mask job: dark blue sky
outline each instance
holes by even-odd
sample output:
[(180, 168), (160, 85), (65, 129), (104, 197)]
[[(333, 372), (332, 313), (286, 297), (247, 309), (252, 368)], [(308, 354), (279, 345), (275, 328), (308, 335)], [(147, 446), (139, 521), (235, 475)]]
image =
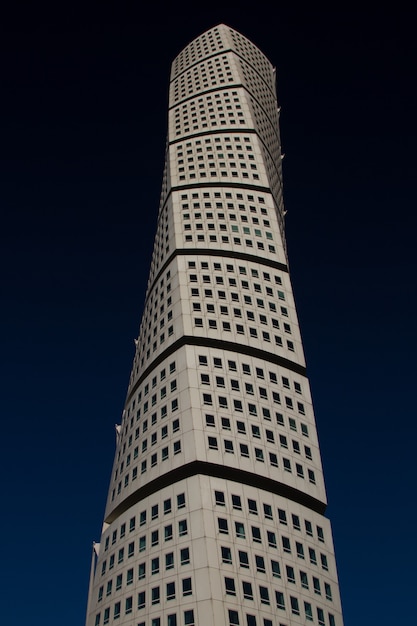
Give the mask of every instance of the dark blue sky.
[(37, 11), (1, 25), (0, 180), (1, 235), (2, 467), (2, 562), (5, 623), (71, 626), (84, 623), (91, 543), (99, 538), (115, 443), (114, 424), (120, 420), (142, 309), (155, 228), (165, 146), (169, 70), (172, 59), (194, 36), (222, 21), (248, 36), (276, 64), (284, 161), (284, 185), (290, 265), (313, 392), (335, 540), (346, 626), (409, 624), (415, 620), (416, 420), (413, 401), (416, 372), (416, 102), (414, 14), (402, 14), (399, 7), (370, 9), (297, 3), (261, 3), (230, 3), (221, 9), (175, 3), (115, 10), (71, 9), (40, 15)]

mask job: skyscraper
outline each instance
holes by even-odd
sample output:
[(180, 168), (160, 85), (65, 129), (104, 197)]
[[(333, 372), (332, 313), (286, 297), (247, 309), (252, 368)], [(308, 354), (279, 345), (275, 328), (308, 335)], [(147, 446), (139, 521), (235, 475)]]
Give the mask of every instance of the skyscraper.
[(141, 325), (122, 420), (116, 428), (117, 444), (100, 544), (94, 545), (86, 626), (124, 625), (135, 626), (277, 626), (312, 623), (329, 626), (343, 626), (330, 522), (324, 517), (326, 497), (314, 416), (288, 268), (285, 241), (280, 142), (274, 68), (257, 47), (233, 29), (221, 24), (200, 35), (179, 54), (172, 65), (166, 159), (156, 235)]

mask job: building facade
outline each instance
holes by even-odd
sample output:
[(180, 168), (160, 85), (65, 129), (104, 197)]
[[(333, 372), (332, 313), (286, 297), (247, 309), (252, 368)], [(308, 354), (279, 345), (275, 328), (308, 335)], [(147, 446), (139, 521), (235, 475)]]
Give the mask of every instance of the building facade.
[(319, 447), (299, 328), (288, 269), (285, 243), (279, 119), (273, 67), (259, 49), (241, 34), (223, 24), (206, 31), (186, 47), (174, 60), (171, 72), (167, 150), (156, 235), (142, 320), (121, 424), (116, 427), (117, 444), (100, 544), (94, 545), (86, 626), (285, 626), (310, 623), (322, 626), (343, 626), (330, 521), (324, 517), (326, 498)]

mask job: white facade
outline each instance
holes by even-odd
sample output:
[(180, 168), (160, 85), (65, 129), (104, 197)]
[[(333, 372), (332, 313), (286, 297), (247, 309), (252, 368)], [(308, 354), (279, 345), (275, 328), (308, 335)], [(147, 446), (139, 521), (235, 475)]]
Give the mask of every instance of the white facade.
[(283, 223), (281, 156), (274, 71), (268, 60), (250, 41), (226, 25), (216, 26), (193, 41), (174, 60), (171, 75), (167, 153), (156, 237), (142, 321), (121, 425), (117, 429), (117, 445), (100, 546), (95, 544), (86, 626), (126, 625), (131, 626), (285, 626), (309, 623), (328, 626), (343, 625), (330, 523), (324, 516), (326, 496), (314, 417), (299, 328), (287, 265)]

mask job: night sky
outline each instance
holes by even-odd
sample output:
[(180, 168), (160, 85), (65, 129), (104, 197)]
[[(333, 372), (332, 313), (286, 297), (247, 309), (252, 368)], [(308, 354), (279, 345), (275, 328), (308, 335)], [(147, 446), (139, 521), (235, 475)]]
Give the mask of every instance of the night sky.
[(416, 411), (414, 406), (416, 370), (416, 167), (417, 163), (415, 15), (402, 13), (397, 2), (389, 8), (333, 4), (333, 9), (312, 3), (267, 2), (229, 3), (221, 10), (216, 3), (174, 3), (105, 10), (62, 8), (42, 15), (38, 7), (1, 23), (0, 136), (2, 427), (2, 622), (15, 625), (69, 626), (84, 625), (92, 541), (99, 539), (115, 445), (114, 424), (120, 422), (141, 316), (154, 237), (165, 150), (170, 62), (184, 46), (206, 29), (223, 22), (240, 31), (260, 47), (276, 67), (284, 160), (284, 193), (290, 266), (315, 406), (337, 557), (346, 626), (410, 624), (415, 622), (416, 502)]

